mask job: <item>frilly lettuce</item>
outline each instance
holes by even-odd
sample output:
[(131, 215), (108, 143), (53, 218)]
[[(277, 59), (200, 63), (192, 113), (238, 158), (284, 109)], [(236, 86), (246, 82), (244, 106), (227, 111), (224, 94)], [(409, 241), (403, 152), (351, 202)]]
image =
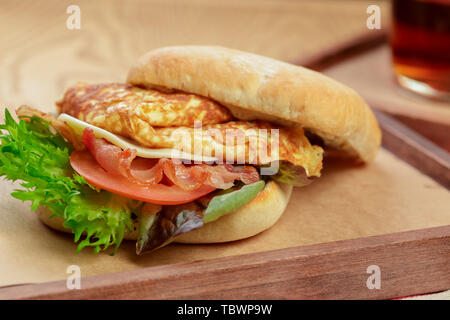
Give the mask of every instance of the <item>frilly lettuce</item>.
[(226, 190), (214, 192), (197, 201), (183, 205), (158, 207), (152, 212), (146, 214), (144, 209), (150, 205), (105, 191), (100, 191), (87, 183), (83, 177), (74, 172), (70, 165), (70, 157), (73, 147), (55, 130), (44, 120), (38, 117), (28, 117), (17, 122), (13, 119), (8, 110), (5, 110), (5, 123), (0, 126), (1, 131), (0, 138), (0, 176), (12, 181), (20, 180), (23, 189), (13, 191), (12, 196), (23, 201), (31, 201), (31, 210), (36, 210), (40, 205), (49, 208), (54, 215), (63, 218), (65, 227), (71, 229), (74, 234), (74, 241), (78, 243), (77, 252), (86, 247), (92, 247), (96, 253), (114, 246), (113, 253), (118, 249), (127, 231), (133, 231), (133, 217), (139, 217), (138, 238), (135, 251), (139, 254), (152, 251), (168, 244), (181, 234), (200, 228), (206, 223), (213, 221), (237, 209), (252, 200), (264, 188), (264, 180), (250, 185), (238, 186)]
[[(291, 185), (298, 187), (302, 187), (307, 185), (311, 183), (314, 178), (309, 178), (306, 173), (305, 169), (301, 166), (295, 165), (288, 161), (278, 161), (277, 165), (272, 167), (276, 168), (275, 169), (272, 175), (268, 175), (264, 177), (266, 177), (279, 182)], [(269, 167), (266, 168), (269, 169)]]
[[(131, 214), (139, 202), (103, 191), (98, 191), (72, 170), (69, 159), (73, 147), (45, 121), (37, 117), (30, 117), (17, 123), (6, 108), (5, 113), (5, 123), (0, 126), (2, 133), (0, 137), (0, 176), (12, 181), (21, 180), (23, 189), (13, 191), (12, 196), (23, 201), (31, 201), (31, 209), (35, 210), (40, 206), (48, 207), (55, 216), (62, 217), (65, 221), (64, 226), (71, 229), (75, 236), (75, 242), (79, 242), (77, 251), (87, 247), (93, 247), (96, 253), (114, 245), (114, 253), (121, 243), (125, 232), (133, 228)], [(80, 241), (82, 234), (87, 236)]]

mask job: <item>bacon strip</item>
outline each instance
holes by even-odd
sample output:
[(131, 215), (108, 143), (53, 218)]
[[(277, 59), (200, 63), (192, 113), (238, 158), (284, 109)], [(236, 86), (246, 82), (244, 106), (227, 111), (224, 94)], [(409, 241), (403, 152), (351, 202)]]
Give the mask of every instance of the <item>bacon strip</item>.
[(123, 150), (116, 146), (111, 144), (103, 139), (96, 139), (92, 130), (88, 128), (85, 128), (82, 139), (84, 144), (102, 168), (112, 174), (124, 176), (135, 183), (152, 185), (160, 182), (165, 177), (173, 183), (185, 190), (195, 190), (206, 184), (221, 189), (226, 189), (233, 186), (235, 180), (239, 180), (246, 184), (253, 183), (259, 181), (259, 175), (253, 166), (235, 166), (228, 164), (212, 165), (202, 164), (186, 166), (179, 160), (163, 158), (158, 160), (156, 159), (147, 159), (136, 157), (136, 151), (132, 149)]
[(245, 184), (249, 184), (254, 183), (260, 180), (259, 175), (255, 167), (251, 166), (234, 166), (230, 164), (225, 164), (221, 165), (213, 166), (206, 165), (202, 165), (203, 170), (204, 170), (208, 173), (207, 184), (213, 186), (221, 186), (220, 189), (228, 189), (234, 185), (234, 180), (240, 180)]
[(162, 166), (151, 159), (136, 158), (136, 150), (132, 149), (127, 149), (123, 150), (103, 139), (96, 139), (92, 129), (88, 128), (84, 129), (82, 139), (84, 144), (89, 151), (94, 157), (101, 167), (109, 173), (126, 177), (131, 181), (141, 184), (155, 184), (160, 182), (163, 176)]

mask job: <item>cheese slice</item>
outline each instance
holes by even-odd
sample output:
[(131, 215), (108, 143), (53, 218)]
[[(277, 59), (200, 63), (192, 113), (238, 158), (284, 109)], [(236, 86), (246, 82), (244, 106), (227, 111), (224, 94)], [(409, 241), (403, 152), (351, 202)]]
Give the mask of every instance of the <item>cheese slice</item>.
[(191, 154), (174, 149), (164, 148), (150, 148), (144, 147), (136, 142), (121, 136), (112, 133), (108, 131), (85, 122), (64, 113), (63, 113), (58, 116), (58, 120), (63, 121), (74, 130), (77, 135), (81, 136), (85, 128), (91, 128), (96, 138), (102, 138), (114, 145), (122, 149), (135, 149), (137, 156), (145, 158), (172, 158), (186, 160), (209, 162), (215, 161), (217, 158)]

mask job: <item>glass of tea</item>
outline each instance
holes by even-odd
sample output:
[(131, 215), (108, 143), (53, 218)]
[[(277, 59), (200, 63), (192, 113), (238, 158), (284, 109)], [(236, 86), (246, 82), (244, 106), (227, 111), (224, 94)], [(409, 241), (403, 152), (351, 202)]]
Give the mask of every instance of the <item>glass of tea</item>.
[(403, 87), (415, 92), (426, 96), (450, 101), (450, 0), (392, 0), (392, 28), (390, 38), (394, 70), (398, 83)]

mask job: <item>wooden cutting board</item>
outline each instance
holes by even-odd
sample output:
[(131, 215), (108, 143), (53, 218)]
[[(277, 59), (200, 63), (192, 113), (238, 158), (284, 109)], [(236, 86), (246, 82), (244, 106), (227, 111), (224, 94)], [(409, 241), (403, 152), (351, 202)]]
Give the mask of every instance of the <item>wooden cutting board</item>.
[[(116, 256), (96, 255), (86, 250), (77, 255), (71, 236), (48, 230), (29, 212), (29, 208), (8, 196), (14, 187), (2, 182), (0, 217), (0, 245), (2, 256), (0, 271), (0, 298), (339, 298), (390, 298), (449, 289), (450, 196), (448, 189), (449, 156), (398, 122), (380, 114), (385, 146), (371, 166), (354, 167), (344, 163), (328, 161), (322, 178), (307, 188), (296, 190), (286, 212), (273, 228), (253, 238), (226, 244), (206, 245), (171, 245), (150, 255), (138, 257), (134, 253), (133, 243), (126, 243)], [(65, 26), (67, 2), (55, 1), (1, 1), (0, 30), (2, 37), (0, 56), (0, 102), (2, 106), (15, 107), (24, 102), (49, 112), (54, 109), (54, 102), (67, 86), (77, 81), (122, 81), (129, 66), (143, 52), (162, 45), (183, 44), (219, 44), (270, 56), (288, 61), (298, 61), (313, 56), (318, 52), (329, 52), (367, 34), (365, 9), (375, 1), (218, 1), (129, 1), (126, 5), (118, 1), (79, 1), (83, 17), (81, 30), (68, 30)], [(66, 290), (67, 266), (80, 265), (82, 277), (82, 290)], [(381, 267), (382, 285), (381, 290), (371, 290), (366, 286), (367, 268), (372, 265)], [(377, 2), (386, 13), (387, 2)]]
[[(87, 249), (76, 255), (71, 236), (50, 230), (40, 223), (27, 207), (8, 196), (9, 185), (3, 184), (0, 230), (0, 247), (3, 261), (0, 267), (0, 284), (11, 286), (0, 289), (0, 298), (72, 298), (76, 299), (117, 298), (163, 299), (168, 298), (264, 298), (268, 299), (391, 298), (441, 291), (450, 288), (448, 265), (450, 261), (450, 192), (440, 185), (405, 162), (414, 160), (420, 170), (433, 172), (438, 177), (446, 176), (449, 183), (450, 156), (436, 154), (434, 146), (425, 140), (415, 140), (419, 136), (388, 116), (378, 114), (383, 129), (385, 145), (403, 159), (397, 157), (385, 149), (381, 150), (375, 162), (367, 166), (356, 167), (344, 162), (326, 161), (323, 176), (308, 187), (295, 189), (286, 212), (274, 227), (252, 238), (225, 244), (195, 245), (171, 245), (148, 255), (135, 256), (133, 242), (125, 243), (114, 257), (104, 254), (95, 255)], [(66, 270), (69, 265), (79, 265), (82, 275), (81, 290), (66, 290)], [(374, 265), (381, 268), (382, 290), (370, 290), (366, 285), (368, 267)], [(18, 285), (40, 281), (41, 284)]]

